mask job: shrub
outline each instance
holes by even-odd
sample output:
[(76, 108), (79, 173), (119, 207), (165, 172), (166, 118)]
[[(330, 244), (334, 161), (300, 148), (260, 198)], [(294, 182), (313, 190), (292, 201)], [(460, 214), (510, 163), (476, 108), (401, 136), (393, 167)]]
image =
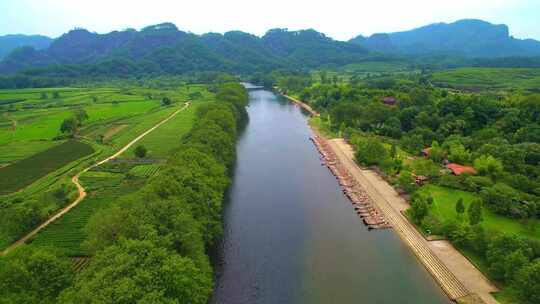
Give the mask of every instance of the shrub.
[(147, 154), (147, 149), (143, 145), (139, 145), (135, 148), (134, 152), (135, 156), (137, 156), (139, 158), (144, 158)]

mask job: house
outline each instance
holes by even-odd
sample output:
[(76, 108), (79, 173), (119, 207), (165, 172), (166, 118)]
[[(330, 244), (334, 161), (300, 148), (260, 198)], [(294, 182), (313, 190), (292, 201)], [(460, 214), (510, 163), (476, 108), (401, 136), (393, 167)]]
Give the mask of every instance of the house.
[(460, 175), (464, 173), (471, 174), (475, 174), (477, 173), (475, 169), (473, 167), (460, 165), (461, 164), (452, 163), (448, 163), (446, 166), (446, 168), (450, 170), (454, 175)]
[(398, 100), (394, 97), (387, 96), (389, 97), (384, 97), (382, 98), (382, 102), (387, 105), (393, 106), (396, 105), (397, 101)]

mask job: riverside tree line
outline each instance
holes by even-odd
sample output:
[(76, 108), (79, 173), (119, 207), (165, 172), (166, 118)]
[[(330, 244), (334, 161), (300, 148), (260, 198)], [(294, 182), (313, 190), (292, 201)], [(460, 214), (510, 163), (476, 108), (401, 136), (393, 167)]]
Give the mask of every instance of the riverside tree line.
[(71, 261), (53, 248), (41, 248), (31, 245), (23, 246), (0, 259), (0, 303), (207, 303), (213, 289), (213, 271), (209, 260), (208, 251), (222, 235), (222, 207), (225, 192), (230, 183), (230, 173), (236, 157), (235, 144), (239, 127), (248, 118), (245, 109), (248, 99), (245, 89), (237, 83), (227, 82), (214, 85), (217, 101), (200, 108), (193, 128), (181, 141), (159, 173), (137, 192), (121, 198), (110, 207), (95, 214), (90, 221), (87, 228), (88, 237), (84, 245), (93, 253), (91, 264), (80, 273), (73, 273)]

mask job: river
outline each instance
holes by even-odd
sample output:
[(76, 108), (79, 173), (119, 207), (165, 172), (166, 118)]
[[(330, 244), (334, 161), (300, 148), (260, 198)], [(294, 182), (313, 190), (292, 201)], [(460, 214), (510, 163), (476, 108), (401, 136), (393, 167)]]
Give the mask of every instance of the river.
[(212, 303), (241, 304), (321, 303), (426, 304), (451, 303), (426, 270), (392, 230), (368, 231), (354, 212), (351, 204), (343, 195), (336, 180), (321, 162), (318, 153), (309, 138), (312, 134), (307, 124), (307, 115), (296, 106), (267, 90), (250, 90), (249, 121), (237, 144), (238, 159), (224, 215), (225, 231), (217, 269), (217, 281)]

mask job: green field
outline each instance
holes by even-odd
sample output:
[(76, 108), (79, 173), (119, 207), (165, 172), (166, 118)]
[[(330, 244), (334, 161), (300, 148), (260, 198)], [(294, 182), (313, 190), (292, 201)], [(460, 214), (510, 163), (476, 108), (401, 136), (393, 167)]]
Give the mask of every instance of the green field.
[(516, 89), (525, 90), (538, 91), (540, 87), (540, 68), (459, 68), (450, 70), (437, 72), (432, 75), (431, 80), (432, 84), (438, 86), (452, 88), (462, 90), (478, 91), (491, 89), (492, 90), (512, 90)]
[(148, 152), (147, 157), (154, 158), (162, 158), (167, 156), (173, 147), (176, 147), (179, 143), (180, 138), (187, 132), (189, 131), (195, 119), (195, 114), (197, 109), (202, 103), (195, 103), (183, 110), (165, 124), (162, 125), (137, 143), (138, 144), (133, 146), (122, 156), (127, 157), (133, 157), (135, 149), (137, 145), (142, 145), (147, 148)]
[(51, 172), (56, 170), (69, 163), (85, 156), (92, 154), (94, 151), (90, 145), (79, 141), (69, 140), (61, 144), (9, 165), (0, 169), (0, 194), (7, 194), (18, 190), (29, 185), (33, 182)]
[[(141, 143), (148, 147), (149, 153), (147, 157), (159, 162), (165, 158), (170, 147), (176, 146), (182, 135), (190, 129), (194, 119), (196, 109), (200, 104), (213, 100), (213, 95), (205, 85), (194, 85), (168, 84), (160, 89), (160, 81), (145, 87), (126, 82), (114, 83), (115, 87), (35, 89), (11, 90), (0, 90), (0, 208), (0, 223), (0, 248), (5, 247), (74, 199), (76, 191), (70, 180), (72, 176), (90, 164), (111, 154), (183, 106), (186, 101), (191, 101), (192, 105), (152, 132)], [(89, 217), (99, 206), (112, 201), (134, 182), (152, 176), (159, 168), (159, 164), (143, 165), (127, 174), (138, 163), (131, 159), (122, 166), (106, 163), (98, 169), (110, 169), (128, 178), (118, 186), (112, 175), (105, 178), (90, 177), (85, 174), (81, 180), (90, 194), (80, 206), (79, 215), (84, 218), (85, 211)], [(78, 141), (58, 140), (60, 126), (63, 120), (74, 115), (74, 110), (84, 109), (88, 115), (77, 135)], [(68, 216), (50, 227), (75, 233), (83, 226), (75, 213), (74, 217)], [(76, 142), (83, 142), (87, 150), (83, 154), (81, 147), (71, 146)], [(132, 150), (124, 153), (121, 158), (133, 158)], [(172, 100), (170, 105), (162, 105), (163, 96)], [(65, 238), (59, 236), (59, 240), (77, 239), (66, 234)], [(75, 254), (77, 246), (65, 245)], [(53, 92), (58, 92), (57, 98), (53, 98)], [(47, 93), (47, 98), (42, 98), (42, 93)], [(23, 187), (21, 191), (12, 192)], [(38, 244), (44, 240), (36, 240)]]
[[(424, 194), (429, 194), (433, 197), (434, 201), (431, 212), (442, 220), (448, 220), (456, 217), (455, 205), (458, 199), (462, 197), (466, 210), (470, 203), (475, 199), (475, 195), (471, 193), (453, 189), (446, 188), (434, 185), (427, 185), (418, 190)], [(523, 223), (519, 221), (498, 215), (484, 208), (482, 225), (487, 229), (491, 231), (519, 234), (540, 240), (540, 221), (536, 220), (532, 220), (528, 223)]]
[(391, 73), (402, 72), (408, 70), (408, 65), (406, 62), (394, 61), (368, 61), (370, 62), (365, 62), (345, 65), (341, 70), (346, 73)]

